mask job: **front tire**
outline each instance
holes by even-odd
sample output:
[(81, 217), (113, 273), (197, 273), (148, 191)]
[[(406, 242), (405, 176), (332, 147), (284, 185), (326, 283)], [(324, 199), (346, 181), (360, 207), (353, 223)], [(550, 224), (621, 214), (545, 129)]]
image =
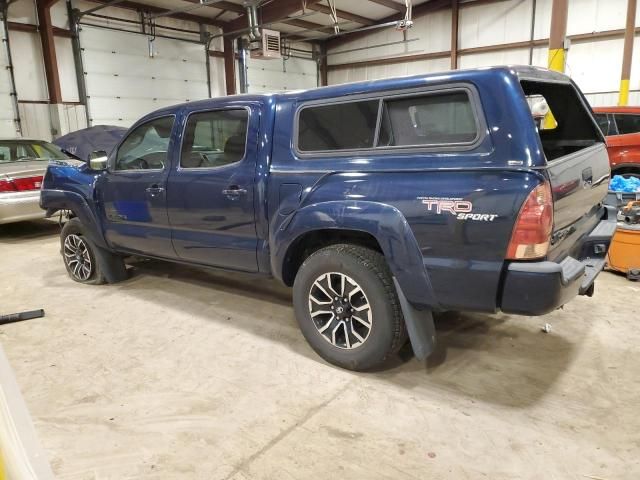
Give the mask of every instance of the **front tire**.
[(63, 226), (61, 234), (61, 251), (66, 270), (73, 280), (80, 283), (96, 285), (107, 283), (115, 283), (125, 279), (127, 275), (126, 268), (122, 257), (98, 247), (90, 240), (86, 234), (84, 225), (76, 218), (72, 218)]
[(355, 371), (368, 370), (381, 365), (405, 344), (407, 337), (405, 324), (390, 270), (382, 254), (367, 248), (339, 243), (316, 251), (303, 262), (294, 281), (293, 294), (294, 309), (301, 331), (311, 346), (322, 358), (335, 365)]

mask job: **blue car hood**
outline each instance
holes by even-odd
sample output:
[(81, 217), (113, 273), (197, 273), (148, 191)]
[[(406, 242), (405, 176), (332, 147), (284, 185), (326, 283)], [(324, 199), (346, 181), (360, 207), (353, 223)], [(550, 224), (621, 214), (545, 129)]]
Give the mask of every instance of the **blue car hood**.
[(122, 127), (106, 125), (98, 125), (73, 132), (58, 138), (53, 143), (66, 152), (85, 162), (89, 159), (89, 155), (94, 151), (98, 151), (102, 150), (110, 153), (129, 129)]

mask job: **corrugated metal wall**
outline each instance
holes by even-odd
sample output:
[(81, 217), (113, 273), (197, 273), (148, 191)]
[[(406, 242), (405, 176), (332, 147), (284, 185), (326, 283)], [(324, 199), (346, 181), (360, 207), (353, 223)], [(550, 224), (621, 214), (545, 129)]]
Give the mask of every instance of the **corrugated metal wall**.
[[(442, 10), (415, 19), (414, 27), (406, 33), (408, 39), (419, 39), (407, 43), (342, 54), (338, 51), (401, 41), (404, 34), (389, 28), (346, 43), (329, 50), (328, 65), (334, 65), (404, 55), (450, 51), (451, 21), (451, 10)], [(461, 6), (459, 17), (459, 49), (463, 50), (477, 47), (531, 40), (531, 23), (534, 0), (506, 0), (489, 4)], [(578, 83), (594, 106), (616, 104), (621, 70), (623, 38), (573, 41), (568, 53), (566, 70)], [(624, 28), (627, 0), (570, 0), (567, 34), (572, 35), (620, 29)], [(346, 66), (329, 69), (329, 84), (450, 70), (449, 58), (439, 58), (378, 66)], [(459, 69), (505, 64), (529, 64), (530, 48), (515, 48), (505, 51), (478, 53), (461, 53), (458, 62)], [(533, 39), (546, 39), (549, 35), (552, 0), (537, 0)], [(630, 104), (640, 104), (640, 61), (634, 61), (632, 67)], [(535, 47), (532, 53), (532, 65), (547, 66), (547, 47)], [(640, 37), (635, 38), (635, 59), (640, 55)], [(635, 23), (640, 24), (640, 10)]]
[(80, 36), (80, 42), (83, 47), (83, 60), (91, 124), (103, 124), (129, 126), (146, 113), (167, 106), (208, 97), (205, 50), (203, 45), (160, 38), (153, 40), (154, 57), (150, 56), (148, 38), (142, 35), (83, 26)]
[(247, 62), (248, 93), (259, 93), (285, 91), (313, 88), (317, 86), (317, 65), (315, 61), (311, 59), (291, 57), (287, 59), (271, 59), (269, 60), (249, 58)]
[[(82, 27), (81, 40), (89, 101), (89, 110), (93, 124), (107, 123), (128, 126), (143, 115), (163, 106), (208, 97), (205, 49), (203, 45), (180, 40), (156, 38), (153, 59), (149, 55), (147, 36), (140, 34), (140, 27), (130, 23), (86, 17), (85, 22), (126, 30), (133, 33), (112, 31), (87, 25)], [(60, 135), (87, 126), (85, 107), (79, 104), (79, 94), (71, 39), (55, 36), (55, 45), (64, 105), (52, 109), (48, 104), (48, 94), (40, 39), (38, 33), (10, 30), (10, 37), (22, 124), (22, 136), (49, 140), (55, 135)], [(0, 107), (7, 118), (0, 118), (0, 136), (16, 136), (11, 110), (4, 107), (3, 101), (9, 96), (2, 93), (8, 89), (4, 52), (0, 58)], [(37, 25), (35, 0), (18, 0), (9, 6), (9, 21)], [(224, 95), (225, 87), (223, 58), (210, 57), (212, 96)], [(69, 29), (66, 0), (59, 0), (51, 9), (52, 23), (57, 27)], [(106, 7), (99, 14), (138, 21), (139, 17), (135, 11), (114, 7)], [(197, 31), (198, 24), (169, 18), (161, 18), (156, 22), (160, 25)], [(192, 41), (199, 41), (199, 34), (162, 30), (158, 28), (157, 33)], [(73, 6), (86, 11), (97, 4), (81, 0), (73, 0)], [(222, 39), (215, 39), (210, 48), (222, 51)], [(220, 33), (218, 28), (208, 27), (211, 33)]]

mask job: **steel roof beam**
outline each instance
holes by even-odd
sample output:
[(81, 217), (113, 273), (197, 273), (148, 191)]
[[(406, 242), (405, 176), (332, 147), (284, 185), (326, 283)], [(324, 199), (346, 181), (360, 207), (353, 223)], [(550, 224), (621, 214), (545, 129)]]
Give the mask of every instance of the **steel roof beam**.
[(404, 4), (399, 3), (393, 0), (368, 0), (372, 3), (375, 3), (400, 12), (404, 12), (406, 8)]
[[(226, 22), (217, 21), (207, 17), (185, 13), (174, 13), (168, 17), (201, 24), (216, 26), (221, 28), (225, 26)], [(142, 4), (134, 1), (126, 0), (118, 3), (118, 7), (138, 11), (142, 11), (154, 14), (166, 13), (170, 10), (152, 5)], [(108, 0), (91, 0), (91, 1), (103, 4), (107, 8), (111, 2)]]

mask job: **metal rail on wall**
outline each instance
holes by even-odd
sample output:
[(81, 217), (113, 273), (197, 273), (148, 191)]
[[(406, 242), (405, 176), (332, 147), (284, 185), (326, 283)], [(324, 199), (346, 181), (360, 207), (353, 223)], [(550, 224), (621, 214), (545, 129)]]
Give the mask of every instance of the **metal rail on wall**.
[(0, 13), (2, 17), (2, 30), (3, 38), (2, 38), (8, 63), (7, 68), (9, 72), (10, 80), (12, 102), (14, 110), (14, 120), (17, 134), (22, 135), (22, 124), (20, 116), (19, 105), (14, 70), (13, 62), (10, 45), (8, 23), (8, 7), (13, 2), (0, 1)]

